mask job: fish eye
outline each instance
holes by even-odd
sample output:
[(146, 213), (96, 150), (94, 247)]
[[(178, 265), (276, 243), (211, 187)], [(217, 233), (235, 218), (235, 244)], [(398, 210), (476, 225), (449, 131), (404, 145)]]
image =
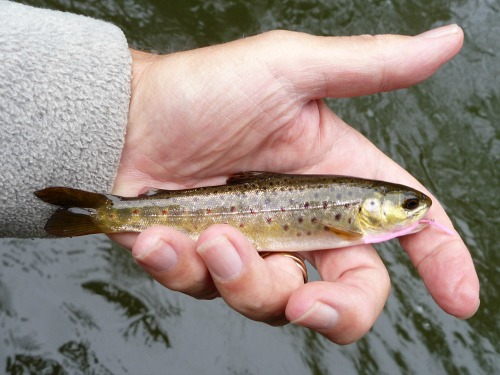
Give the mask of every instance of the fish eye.
[(402, 207), (407, 210), (412, 210), (416, 209), (419, 205), (419, 200), (416, 198), (409, 198), (404, 201)]

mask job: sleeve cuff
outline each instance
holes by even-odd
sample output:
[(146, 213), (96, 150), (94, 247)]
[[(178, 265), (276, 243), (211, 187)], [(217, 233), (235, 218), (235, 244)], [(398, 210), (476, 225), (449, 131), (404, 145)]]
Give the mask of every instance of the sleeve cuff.
[(43, 227), (53, 208), (36, 199), (32, 192), (48, 186), (68, 186), (92, 191), (109, 192), (112, 187), (118, 166), (124, 141), (130, 97), (131, 58), (126, 39), (122, 31), (112, 24), (82, 16), (56, 11), (35, 8), (11, 2), (0, 1), (0, 121), (0, 158), (2, 162), (0, 208), (0, 237), (39, 237), (45, 235)]

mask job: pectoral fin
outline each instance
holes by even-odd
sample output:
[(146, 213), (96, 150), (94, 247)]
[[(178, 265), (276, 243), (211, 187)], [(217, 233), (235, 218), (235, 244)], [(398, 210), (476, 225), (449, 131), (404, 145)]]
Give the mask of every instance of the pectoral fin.
[(331, 232), (337, 236), (345, 240), (350, 241), (355, 241), (360, 239), (363, 237), (363, 233), (361, 232), (344, 229), (342, 229), (327, 225), (325, 225), (325, 229), (326, 228)]

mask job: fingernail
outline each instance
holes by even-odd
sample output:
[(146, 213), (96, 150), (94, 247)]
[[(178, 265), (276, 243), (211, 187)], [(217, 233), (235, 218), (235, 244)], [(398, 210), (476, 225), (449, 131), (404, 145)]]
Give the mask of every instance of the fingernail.
[(238, 276), (243, 268), (243, 262), (238, 252), (226, 236), (220, 236), (209, 241), (197, 248), (197, 251), (204, 260), (211, 273), (220, 279), (227, 280), (233, 279)]
[(151, 238), (150, 240), (143, 243), (140, 248), (134, 249), (133, 254), (136, 262), (146, 269), (157, 272), (164, 272), (174, 268), (178, 261), (178, 256), (174, 249), (160, 238)]
[(459, 25), (453, 24), (452, 24), (427, 31), (416, 36), (416, 37), (420, 38), (429, 39), (438, 38), (458, 33), (460, 29)]
[(307, 327), (312, 329), (319, 330), (326, 330), (331, 328), (337, 324), (339, 320), (339, 315), (337, 311), (333, 308), (321, 302), (317, 302), (299, 318), (291, 321), (291, 323)]

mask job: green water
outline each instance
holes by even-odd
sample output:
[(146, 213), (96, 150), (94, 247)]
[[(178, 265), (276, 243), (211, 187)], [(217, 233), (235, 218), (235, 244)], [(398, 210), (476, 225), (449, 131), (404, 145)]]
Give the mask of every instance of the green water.
[(299, 30), (322, 35), (341, 35), (385, 33), (415, 34), (436, 26), (456, 22), (464, 28), (466, 39), (461, 54), (428, 81), (407, 90), (348, 100), (332, 100), (327, 102), (334, 110), (425, 183), (441, 200), (471, 249), (481, 281), (481, 307), (476, 316), (465, 322), (444, 314), (432, 301), (405, 254), (395, 242), (378, 247), (392, 277), (393, 291), (380, 318), (367, 336), (353, 345), (340, 347), (305, 329), (294, 327), (274, 328), (242, 318), (219, 301), (200, 301), (160, 288), (135, 265), (128, 254), (101, 236), (55, 241), (25, 240), (0, 240), (0, 373), (23, 374), (245, 374), (500, 374), (500, 251), (496, 235), (500, 222), (498, 193), (500, 182), (500, 5), (498, 1), (450, 0), (413, 2), (409, 1), (315, 1), (309, 0), (279, 1), (155, 1), (151, 0), (83, 1), (78, 0), (34, 1), (24, 3), (79, 13), (111, 21), (123, 28), (131, 45), (137, 48), (167, 52), (218, 43), (276, 28)]

